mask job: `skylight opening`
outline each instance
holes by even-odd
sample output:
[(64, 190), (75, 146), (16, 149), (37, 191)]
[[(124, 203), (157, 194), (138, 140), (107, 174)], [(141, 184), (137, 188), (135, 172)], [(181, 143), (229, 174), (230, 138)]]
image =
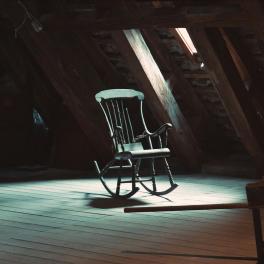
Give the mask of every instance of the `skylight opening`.
[(197, 53), (197, 51), (194, 45), (188, 32), (186, 28), (175, 28), (176, 31), (182, 40), (188, 50), (191, 54), (192, 55), (193, 55)]

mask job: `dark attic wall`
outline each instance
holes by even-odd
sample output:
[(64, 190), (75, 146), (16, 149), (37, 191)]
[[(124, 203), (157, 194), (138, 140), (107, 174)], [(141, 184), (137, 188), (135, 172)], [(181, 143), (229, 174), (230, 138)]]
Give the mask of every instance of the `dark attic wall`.
[[(3, 145), (0, 162), (2, 166), (13, 165), (19, 166), (23, 165), (42, 164), (55, 167), (81, 169), (91, 168), (91, 160), (96, 159), (105, 160), (109, 155), (110, 145), (105, 136), (101, 136), (107, 131), (103, 124), (99, 129), (100, 119), (94, 113), (98, 113), (98, 107), (95, 103), (94, 96), (98, 88), (104, 87), (100, 80), (96, 79), (96, 72), (91, 67), (89, 58), (85, 57), (84, 49), (78, 37), (73, 34), (50, 35), (46, 38), (48, 51), (44, 47), (43, 38), (37, 42), (37, 47), (33, 45), (29, 48), (24, 40), (15, 37), (13, 29), (5, 20), (2, 24), (3, 28), (2, 32), (5, 38), (1, 38), (1, 50), (4, 60), (3, 64), (8, 68), (8, 74), (3, 73), (1, 88), (4, 93), (10, 89), (10, 95), (7, 99), (1, 94), (2, 107), (8, 107), (1, 112), (2, 124), (6, 128), (0, 131), (8, 136), (8, 140), (2, 135)], [(39, 112), (45, 123), (47, 129), (32, 123), (32, 117), (33, 107)], [(12, 102), (8, 99), (17, 88), (17, 91)], [(10, 103), (15, 107), (14, 111), (6, 114), (10, 109)], [(22, 83), (16, 88), (15, 77)], [(61, 43), (65, 43), (64, 48), (60, 48)], [(92, 106), (88, 105), (91, 100)], [(89, 91), (88, 87), (93, 87)], [(14, 78), (10, 77), (13, 73)]]
[[(219, 2), (217, 8), (209, 1), (189, 1), (185, 4), (181, 1), (118, 1), (114, 3), (107, 1), (53, 1), (41, 2), (25, 0), (25, 4), (38, 20), (27, 19), (22, 25), (25, 10), (15, 2), (11, 1), (3, 5), (4, 17), (10, 43), (2, 41), (3, 54), (23, 54), (24, 65), (17, 64), (16, 56), (3, 56), (11, 72), (19, 77), (23, 71), (32, 93), (31, 111), (34, 106), (42, 116), (49, 131), (50, 145), (47, 163), (51, 166), (78, 168), (91, 168), (93, 158), (104, 162), (111, 154), (111, 148), (102, 114), (93, 97), (100, 90), (114, 87), (135, 88), (145, 92), (147, 118), (153, 128), (164, 122), (172, 122), (174, 127), (170, 132), (170, 144), (174, 157), (178, 158), (188, 169), (196, 170), (209, 159), (222, 158), (238, 154), (252, 158), (259, 169), (263, 166), (263, 138), (261, 86), (262, 81), (255, 73), (262, 67), (254, 66), (255, 57), (250, 53), (245, 52), (241, 44), (247, 45), (244, 29), (247, 24), (244, 20), (252, 17), (252, 27), (259, 46), (262, 32), (258, 30), (252, 14), (258, 10), (254, 5), (247, 5), (244, 1)], [(186, 54), (181, 43), (170, 28), (173, 23), (178, 26), (187, 26), (198, 50), (198, 55), (193, 57)], [(234, 37), (234, 31), (241, 39), (239, 44)], [(249, 10), (250, 17), (243, 16), (245, 10)], [(39, 30), (39, 21), (44, 25), (43, 30)], [(144, 23), (139, 18), (143, 13), (145, 18)], [(129, 29), (122, 31), (122, 26)], [(14, 28), (17, 28), (15, 39)], [(256, 12), (260, 18), (262, 13)], [(131, 29), (141, 27), (141, 30)], [(260, 1), (253, 1), (256, 5)], [(205, 66), (201, 68), (202, 61)]]
[[(34, 104), (44, 120), (49, 130), (49, 135), (51, 142), (50, 153), (50, 157), (47, 162), (51, 166), (78, 168), (88, 168), (91, 164), (92, 159), (104, 160), (108, 157), (111, 150), (106, 128), (99, 108), (94, 99), (95, 93), (103, 89), (115, 87), (134, 88), (142, 90), (140, 86), (135, 81), (127, 79), (127, 76), (120, 74), (120, 69), (115, 67), (98, 44), (95, 36), (101, 33), (91, 35), (87, 33), (43, 32), (37, 33), (31, 31), (31, 28), (25, 28), (21, 37), (13, 40), (19, 47), (23, 53), (26, 61), (34, 96), (33, 100)], [(156, 119), (151, 117), (154, 116), (146, 105), (145, 111), (147, 115), (148, 122), (153, 128), (157, 128), (157, 124), (162, 123)], [(16, 71), (13, 61), (11, 63)], [(98, 141), (100, 144), (98, 148)]]
[(27, 164), (30, 161), (31, 155), (30, 147), (33, 130), (32, 109), (32, 96), (29, 88), (17, 82), (12, 74), (7, 67), (5, 63), (1, 60), (0, 73), (0, 144), (1, 148), (0, 153), (0, 166), (10, 166)]
[[(1, 90), (1, 118), (0, 122), (1, 126), (1, 138), (0, 161), (1, 167), (16, 166), (24, 166), (38, 164), (46, 164), (49, 158), (50, 141), (47, 129), (39, 118), (39, 113), (43, 114), (43, 109), (39, 108), (38, 102), (35, 98), (36, 94), (35, 86), (38, 81), (33, 73), (29, 73), (30, 66), (27, 61), (18, 39), (15, 39), (13, 29), (8, 26), (2, 19), (0, 24), (1, 28), (0, 53), (1, 63), (1, 80), (0, 84)], [(42, 83), (38, 83), (37, 86), (43, 86)], [(45, 94), (44, 89), (41, 94)], [(43, 116), (47, 117), (46, 112)]]

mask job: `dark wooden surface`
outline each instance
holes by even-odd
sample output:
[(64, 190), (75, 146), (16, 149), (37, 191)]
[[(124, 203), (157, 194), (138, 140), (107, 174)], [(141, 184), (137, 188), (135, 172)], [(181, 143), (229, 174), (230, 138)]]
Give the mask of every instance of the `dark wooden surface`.
[(263, 180), (255, 183), (249, 184), (247, 184), (246, 189), (248, 201), (250, 207), (258, 207), (263, 208), (264, 206), (264, 182)]
[[(227, 2), (223, 3), (213, 3), (209, 1), (202, 3), (198, 6), (196, 1), (184, 3), (183, 1), (174, 4), (172, 0), (170, 6), (160, 6), (156, 9), (150, 2), (148, 5), (140, 4), (140, 1), (134, 1), (133, 5), (125, 2), (113, 4), (96, 5), (91, 7), (86, 7), (77, 4), (75, 8), (71, 8), (67, 10), (60, 10), (60, 13), (50, 13), (42, 18), (43, 24), (50, 30), (91, 30), (114, 30), (139, 28), (155, 26), (170, 27), (188, 27), (197, 25), (204, 26), (236, 26), (245, 24), (249, 21), (245, 14), (245, 10), (238, 1)], [(67, 15), (71, 15), (73, 19), (68, 19)], [(64, 8), (68, 9), (65, 4)], [(135, 12), (138, 7), (139, 11)]]
[[(174, 212), (127, 214), (123, 214), (123, 208), (130, 206), (143, 206), (182, 205), (208, 203), (227, 203), (246, 202), (244, 186), (253, 180), (219, 177), (212, 177), (208, 175), (179, 175), (177, 181), (180, 185), (176, 191), (165, 197), (159, 197), (151, 196), (144, 192), (139, 192), (134, 198), (127, 201), (117, 201), (107, 196), (105, 191), (98, 179), (53, 180), (49, 181), (10, 183), (0, 184), (0, 230), (1, 234), (0, 249), (0, 264), (12, 263), (19, 264), (32, 263), (36, 264), (65, 263), (77, 264), (98, 263), (165, 263), (190, 264), (199, 263), (222, 264), (248, 264), (255, 263), (254, 257), (256, 256), (252, 222), (250, 211), (244, 209), (195, 212)], [(46, 170), (47, 175), (54, 173)], [(16, 172), (9, 171), (10, 176)]]

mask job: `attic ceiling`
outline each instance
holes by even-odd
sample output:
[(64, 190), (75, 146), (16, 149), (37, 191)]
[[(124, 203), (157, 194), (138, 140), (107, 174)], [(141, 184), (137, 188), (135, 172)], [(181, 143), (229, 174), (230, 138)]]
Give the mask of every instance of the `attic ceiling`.
[[(149, 50), (169, 87), (169, 92), (178, 107), (181, 126), (170, 134), (175, 140), (171, 142), (176, 155), (188, 166), (194, 168), (214, 153), (221, 155), (238, 152), (250, 156), (260, 168), (263, 161), (264, 142), (262, 138), (264, 128), (263, 121), (264, 112), (263, 105), (262, 73), (264, 68), (263, 45), (263, 1), (232, 0), (213, 1), (203, 0), (171, 1), (81, 1), (57, 0), (41, 1), (25, 0), (23, 1), (2, 1), (0, 15), (8, 40), (0, 42), (2, 55), (13, 73), (19, 74), (27, 69), (19, 79), (27, 79), (29, 72), (35, 83), (42, 82), (41, 86), (34, 85), (35, 102), (48, 120), (52, 120), (58, 103), (66, 107), (87, 137), (90, 151), (98, 158), (103, 154), (97, 150), (93, 138), (96, 133), (106, 150), (109, 143), (99, 127), (104, 126), (93, 97), (97, 91), (110, 87), (134, 87), (144, 91), (151, 102), (156, 97), (154, 84), (150, 84), (133, 46), (138, 47), (138, 43), (129, 40), (124, 30), (131, 33), (133, 29), (141, 29), (135, 34), (143, 40), (142, 45)], [(187, 28), (199, 53), (190, 57), (174, 28), (177, 27)], [(155, 104), (148, 103), (148, 112), (160, 113), (158, 106), (162, 98), (158, 98)], [(157, 122), (173, 121), (168, 109), (164, 111)], [(16, 64), (18, 57), (17, 53), (23, 53), (23, 61), (26, 66)]]
[[(122, 0), (112, 1), (83, 1), (50, 0), (44, 1), (34, 1), (30, 0), (18, 1), (13, 0), (11, 1), (2, 1), (2, 10), (7, 10), (17, 15), (17, 20), (23, 8), (20, 3), (28, 7), (31, 13), (41, 21), (46, 28), (50, 29), (73, 30), (88, 30), (92, 31), (99, 30), (112, 30), (137, 28), (157, 26), (164, 27), (180, 27), (203, 26), (209, 27), (226, 26), (231, 27), (252, 24), (252, 18), (249, 12), (254, 12), (262, 5), (261, 1), (254, 1), (238, 0), (210, 1), (206, 0), (172, 1), (126, 1)], [(258, 15), (261, 15), (259, 8)]]

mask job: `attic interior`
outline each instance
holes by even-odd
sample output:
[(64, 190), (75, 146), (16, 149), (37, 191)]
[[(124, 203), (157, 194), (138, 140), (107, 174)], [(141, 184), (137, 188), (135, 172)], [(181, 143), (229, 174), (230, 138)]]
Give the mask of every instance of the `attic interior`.
[[(124, 207), (153, 205), (157, 206), (246, 202), (245, 185), (263, 178), (264, 132), (264, 91), (262, 86), (264, 78), (264, 3), (260, 0), (188, 0), (160, 1), (138, 0), (131, 1), (119, 0), (5, 0), (0, 2), (0, 141), (0, 205), (3, 215), (0, 220), (4, 239), (0, 243), (0, 263), (212, 263), (255, 263), (262, 252), (256, 251), (250, 210), (229, 210), (194, 212), (163, 212), (136, 214), (123, 214)], [(130, 200), (118, 200), (108, 195), (97, 176), (93, 160), (102, 166), (113, 157), (112, 145), (104, 115), (95, 99), (97, 92), (110, 89), (132, 89), (144, 93), (144, 115), (151, 132), (167, 122), (173, 125), (168, 132), (168, 144), (171, 154), (167, 160), (178, 186), (173, 192), (164, 196), (150, 195), (141, 190)], [(136, 126), (136, 133), (143, 133), (142, 127)], [(144, 164), (144, 171), (150, 169), (149, 164)], [(262, 264), (264, 252), (258, 263)]]

